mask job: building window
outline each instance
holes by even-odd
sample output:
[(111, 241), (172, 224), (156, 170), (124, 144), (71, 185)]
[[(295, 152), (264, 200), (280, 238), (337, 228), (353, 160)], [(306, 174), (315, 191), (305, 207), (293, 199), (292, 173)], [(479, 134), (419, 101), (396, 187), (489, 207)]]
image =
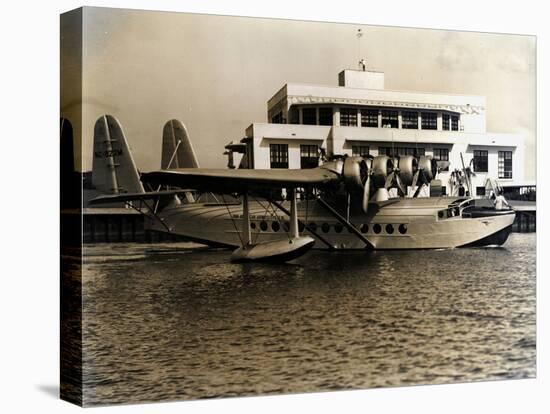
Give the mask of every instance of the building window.
[(302, 111), (302, 124), (307, 125), (316, 125), (317, 123), (316, 108), (303, 108)]
[(441, 194), (442, 196), (446, 196), (447, 195), (447, 191), (446, 186), (441, 186)]
[(352, 148), (352, 156), (356, 156), (367, 157), (369, 154), (369, 146), (359, 145), (353, 145)]
[(331, 108), (319, 108), (319, 125), (332, 126), (333, 122), (333, 109)]
[(270, 168), (288, 168), (288, 144), (270, 144)]
[(295, 107), (291, 107), (289, 110), (289, 118), (290, 124), (299, 124), (299, 110)]
[(357, 109), (353, 108), (340, 108), (340, 125), (343, 126), (357, 126)]
[(425, 154), (425, 148), (413, 148), (409, 147), (404, 149), (405, 151), (405, 153), (401, 154), (400, 152), (399, 155), (412, 155), (416, 157), (424, 156)]
[(459, 117), (458, 115), (455, 115), (451, 116), (451, 129), (454, 131), (458, 131), (459, 129)]
[[(434, 156), (434, 160), (439, 161), (449, 161), (449, 150), (446, 148), (434, 148), (433, 151)], [(443, 171), (449, 171), (449, 166), (447, 165), (444, 169), (440, 170)]]
[(390, 156), (394, 156), (393, 155), (391, 147), (380, 147), (379, 145), (378, 150), (378, 154), (379, 156), (386, 155), (392, 157)]
[(378, 127), (378, 110), (368, 109), (362, 109), (361, 112), (361, 126), (364, 127)]
[(437, 113), (431, 112), (422, 112), (421, 115), (421, 125), (423, 130), (437, 130)]
[(512, 151), (498, 151), (498, 175), (499, 179), (512, 179)]
[(280, 112), (278, 113), (272, 117), (272, 123), (275, 124), (282, 124), (283, 122), (283, 117), (282, 112)]
[(390, 157), (410, 155), (417, 157), (425, 155), (425, 148), (405, 147), (394, 147), (392, 150), (392, 147), (378, 147), (378, 155), (386, 155)]
[(389, 110), (383, 110), (382, 113), (382, 127), (391, 128), (398, 128), (398, 113), (397, 111)]
[(434, 148), (434, 159), (437, 161), (449, 161), (449, 150), (445, 148)]
[(474, 156), (473, 161), (474, 171), (477, 172), (488, 172), (488, 151), (480, 150), (474, 150)]
[(301, 169), (313, 168), (318, 167), (319, 163), (319, 152), (318, 145), (300, 145), (301, 165)]
[(442, 114), (442, 129), (445, 130), (450, 130), (450, 115), (448, 114)]
[(418, 112), (404, 111), (402, 113), (402, 128), (405, 129), (418, 129)]
[(476, 189), (476, 196), (485, 196), (486, 194), (486, 188), (483, 186), (477, 186)]

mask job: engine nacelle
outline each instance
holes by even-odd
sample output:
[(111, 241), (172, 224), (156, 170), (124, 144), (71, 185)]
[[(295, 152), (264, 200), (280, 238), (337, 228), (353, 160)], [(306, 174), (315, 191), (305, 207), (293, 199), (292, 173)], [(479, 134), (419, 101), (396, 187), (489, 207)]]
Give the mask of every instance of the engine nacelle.
[(344, 182), (347, 190), (350, 191), (361, 191), (364, 189), (364, 185), (370, 166), (370, 160), (359, 156), (353, 156), (351, 157), (347, 157), (344, 162), (343, 171)]
[(393, 161), (390, 157), (383, 155), (385, 156), (378, 156), (373, 159), (372, 164), (373, 173), (372, 180), (375, 188), (380, 188), (384, 187), (387, 177), (393, 169)]
[[(404, 186), (408, 186), (412, 185), (414, 175), (418, 168), (418, 161), (415, 156), (409, 155), (399, 157), (398, 165), (400, 172), (400, 178)], [(394, 160), (394, 163), (398, 161), (397, 160)]]
[(430, 156), (420, 156), (418, 163), (418, 168), (424, 170), (424, 176), (426, 180), (426, 184), (430, 183), (435, 177), (437, 174), (437, 162)]
[(323, 163), (321, 167), (324, 169), (334, 172), (337, 174), (341, 175), (343, 171), (343, 167), (344, 163), (341, 159), (335, 159), (337, 160), (330, 161)]
[[(437, 162), (430, 156), (422, 156), (418, 158), (411, 155), (402, 156), (395, 158), (384, 155), (371, 158), (365, 158), (358, 156), (353, 156), (323, 164), (323, 168), (333, 171), (342, 175), (345, 188), (348, 192), (356, 192), (365, 190), (365, 184), (370, 173), (371, 175), (371, 188), (378, 189), (384, 188), (389, 175), (393, 172), (397, 173), (401, 183), (406, 187), (411, 186), (419, 169), (424, 170), (421, 179), (425, 184), (429, 184), (435, 177), (437, 173)], [(394, 170), (394, 166), (398, 166), (398, 170)]]

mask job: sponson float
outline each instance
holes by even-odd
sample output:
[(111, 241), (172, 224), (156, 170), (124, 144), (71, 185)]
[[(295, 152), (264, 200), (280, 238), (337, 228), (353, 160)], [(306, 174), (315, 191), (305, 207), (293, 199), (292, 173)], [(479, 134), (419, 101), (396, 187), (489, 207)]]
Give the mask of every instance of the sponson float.
[[(173, 233), (205, 244), (237, 248), (231, 258), (236, 261), (275, 260), (290, 260), (300, 256), (312, 247), (324, 249), (428, 249), (496, 245), (504, 244), (510, 232), (516, 214), (512, 210), (500, 211), (485, 207), (477, 207), (472, 197), (418, 197), (421, 188), (430, 184), (438, 172), (438, 163), (428, 156), (374, 157), (336, 157), (316, 168), (297, 170), (200, 169), (184, 124), (176, 120), (169, 121), (163, 130), (163, 169), (139, 175), (118, 120), (108, 115), (97, 120), (94, 137), (93, 182), (97, 189), (107, 194), (94, 199), (92, 204), (123, 202), (135, 207), (138, 200), (151, 229)], [(214, 202), (202, 202), (205, 193), (218, 194), (221, 199)], [(286, 191), (288, 201), (281, 201), (281, 190)], [(389, 190), (397, 193), (398, 197), (389, 197)]]

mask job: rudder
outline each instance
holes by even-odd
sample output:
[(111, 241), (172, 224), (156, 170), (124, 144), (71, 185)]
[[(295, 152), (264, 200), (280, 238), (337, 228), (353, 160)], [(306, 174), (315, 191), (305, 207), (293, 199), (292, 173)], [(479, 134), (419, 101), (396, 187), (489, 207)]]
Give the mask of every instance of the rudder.
[(188, 168), (198, 168), (199, 164), (196, 157), (194, 149), (190, 140), (189, 135), (185, 126), (182, 122), (176, 119), (172, 119), (165, 124), (163, 130), (162, 156), (161, 163), (161, 169)]
[(97, 190), (107, 194), (136, 193), (145, 193), (144, 189), (139, 177), (139, 174), (125, 138), (120, 122), (114, 117), (110, 115), (103, 115), (96, 122), (94, 128), (94, 145), (92, 175), (92, 181)]

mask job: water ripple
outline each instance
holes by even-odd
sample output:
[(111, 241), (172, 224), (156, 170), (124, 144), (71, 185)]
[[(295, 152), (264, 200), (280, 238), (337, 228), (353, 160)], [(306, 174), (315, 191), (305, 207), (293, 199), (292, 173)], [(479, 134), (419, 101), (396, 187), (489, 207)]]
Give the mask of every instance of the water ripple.
[(313, 251), (293, 264), (273, 265), (230, 264), (228, 251), (193, 249), (181, 244), (145, 245), (87, 246), (83, 270), (84, 401), (86, 405), (266, 394), (533, 377), (535, 373), (536, 349), (535, 308), (535, 234), (513, 234), (503, 249), (459, 249), (436, 251), (340, 252), (335, 254)]

